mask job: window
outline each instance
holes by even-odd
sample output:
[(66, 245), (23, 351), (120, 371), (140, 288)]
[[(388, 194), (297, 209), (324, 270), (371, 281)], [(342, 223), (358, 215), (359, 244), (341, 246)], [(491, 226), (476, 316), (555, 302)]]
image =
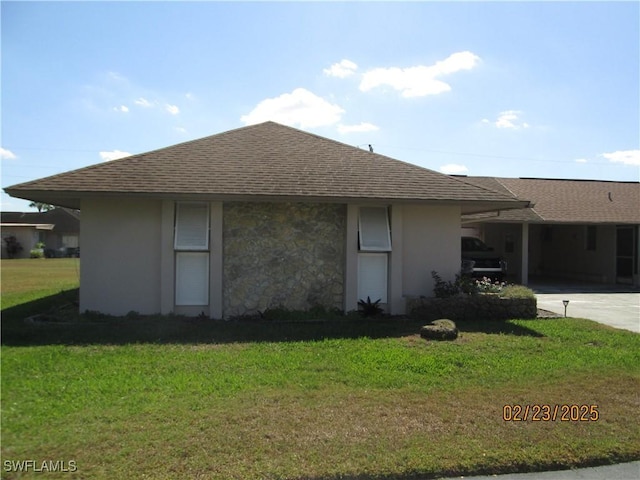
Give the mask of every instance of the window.
[(78, 241), (78, 236), (76, 235), (63, 235), (62, 238), (62, 243), (64, 247), (71, 248), (77, 248), (79, 244)]
[(380, 300), (382, 304), (387, 303), (387, 292), (388, 288), (387, 281), (388, 255), (385, 253), (360, 253), (358, 256), (358, 299), (366, 301), (368, 296), (372, 302)]
[(174, 247), (176, 251), (175, 262), (175, 302), (177, 306), (204, 306), (209, 304), (209, 205), (205, 203), (185, 203), (176, 203), (175, 230)]
[(208, 250), (209, 224), (209, 211), (208, 204), (204, 203), (178, 203), (176, 209), (175, 240), (175, 250)]
[(388, 214), (386, 207), (361, 207), (359, 213), (359, 247), (361, 251), (371, 251), (386, 252), (391, 251), (391, 241)]
[(505, 248), (504, 246), (505, 253), (514, 253), (515, 249), (515, 242), (512, 234), (506, 234), (505, 239)]
[(387, 303), (388, 281), (388, 270), (389, 254), (391, 247), (390, 225), (387, 207), (368, 207), (359, 207), (359, 216), (358, 227), (359, 239), (358, 270), (358, 299), (366, 301), (368, 296), (372, 302), (380, 300), (383, 304)]
[(178, 252), (176, 255), (176, 304), (181, 306), (192, 305), (203, 306), (209, 303), (208, 295), (209, 289), (209, 259), (209, 252)]
[(597, 226), (586, 226), (586, 251), (595, 251), (597, 243)]

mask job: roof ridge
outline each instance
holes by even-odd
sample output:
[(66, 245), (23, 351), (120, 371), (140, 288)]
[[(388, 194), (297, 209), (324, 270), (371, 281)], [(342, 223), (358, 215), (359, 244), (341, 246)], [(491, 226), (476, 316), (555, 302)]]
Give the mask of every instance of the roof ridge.
[[(517, 198), (518, 198), (511, 188), (510, 188), (502, 181), (507, 177), (494, 177), (494, 178), (497, 182), (511, 193)], [(535, 207), (535, 203), (529, 202), (529, 207), (527, 207), (541, 219), (546, 222), (546, 219), (541, 213), (537, 211)]]
[(525, 205), (506, 190), (493, 191), (430, 169), (290, 126), (268, 121), (190, 140), (111, 161), (102, 162), (67, 172), (5, 188), (6, 192), (22, 198), (49, 199), (49, 203), (78, 208), (81, 198), (93, 195), (132, 195), (155, 196), (184, 195), (226, 198), (247, 198), (366, 199), (391, 199), (399, 201), (440, 202), (488, 202), (475, 208), (485, 208), (500, 203), (502, 209)]
[(477, 176), (455, 175), (448, 175), (454, 179), (460, 181), (464, 183), (490, 192), (499, 194), (504, 195), (504, 193), (493, 189), (486, 186), (465, 181), (464, 178), (484, 178), (493, 179), (501, 185), (516, 199), (521, 200), (513, 191), (504, 185), (499, 181), (498, 177), (484, 176)]

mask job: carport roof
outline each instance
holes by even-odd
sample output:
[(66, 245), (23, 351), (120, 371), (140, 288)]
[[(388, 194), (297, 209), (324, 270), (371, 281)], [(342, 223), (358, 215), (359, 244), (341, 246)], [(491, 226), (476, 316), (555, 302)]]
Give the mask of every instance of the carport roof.
[(374, 201), (430, 203), (461, 206), (463, 212), (470, 213), (522, 207), (529, 204), (505, 191), (500, 192), (411, 164), (273, 122), (240, 128), (157, 150), (103, 163), (6, 188), (7, 193), (16, 197), (75, 208), (80, 208), (80, 199), (99, 196), (130, 196), (192, 200), (216, 200), (361, 202)]
[(462, 177), (466, 182), (499, 192), (509, 192), (517, 197), (530, 199), (533, 207), (517, 210), (502, 211), (498, 216), (489, 217), (480, 215), (468, 216), (464, 220), (543, 223), (640, 224), (640, 182), (635, 182), (526, 178), (474, 177)]

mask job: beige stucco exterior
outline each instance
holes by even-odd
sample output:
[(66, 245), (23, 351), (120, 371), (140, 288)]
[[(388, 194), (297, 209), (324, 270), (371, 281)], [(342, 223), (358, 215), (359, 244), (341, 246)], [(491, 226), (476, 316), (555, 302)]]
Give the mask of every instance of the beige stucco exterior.
[[(208, 306), (176, 306), (176, 251), (174, 247), (175, 201), (114, 198), (83, 199), (81, 234), (82, 251), (80, 309), (120, 315), (133, 311), (143, 314), (204, 314), (213, 318), (227, 318), (241, 314), (251, 314), (269, 307), (283, 306), (292, 309), (310, 308), (316, 303), (349, 311), (358, 308), (358, 204), (320, 203), (258, 203), (208, 202), (210, 219)], [(394, 314), (404, 314), (407, 296), (431, 296), (433, 287), (431, 271), (435, 270), (444, 278), (453, 278), (460, 268), (460, 207), (388, 204), (393, 249), (388, 254), (388, 296), (387, 311)]]
[(453, 279), (460, 270), (461, 263), (460, 242), (459, 238), (460, 226), (460, 208), (455, 206), (445, 207), (422, 206), (404, 205), (403, 210), (403, 272), (402, 276), (403, 284), (403, 294), (407, 296), (432, 295), (433, 283), (431, 272), (436, 270), (444, 279)]
[(82, 219), (80, 233), (80, 240), (82, 247), (80, 301), (80, 310), (83, 312), (87, 310), (122, 316), (132, 311), (147, 314), (160, 313), (161, 251), (161, 224), (162, 202), (153, 200), (133, 200), (109, 198), (110, 199), (87, 199), (82, 202)]
[(1, 258), (9, 258), (9, 256), (6, 252), (6, 244), (3, 239), (13, 235), (22, 248), (13, 258), (29, 258), (31, 249), (35, 248), (45, 230), (39, 230), (34, 226), (9, 226), (11, 225), (1, 227), (2, 235), (2, 242), (1, 247), (2, 251)]

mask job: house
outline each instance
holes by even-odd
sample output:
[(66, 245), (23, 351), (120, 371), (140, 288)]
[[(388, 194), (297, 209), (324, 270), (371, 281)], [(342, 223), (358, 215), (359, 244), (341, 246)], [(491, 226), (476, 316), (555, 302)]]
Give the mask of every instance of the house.
[(43, 243), (46, 250), (57, 256), (68, 256), (77, 254), (79, 245), (80, 217), (78, 211), (66, 208), (56, 208), (43, 212), (1, 212), (0, 224), (2, 239), (2, 258), (8, 258), (4, 239), (11, 236), (15, 237), (22, 249), (15, 258), (29, 258), (31, 250), (36, 248), (36, 244)]
[(455, 178), (273, 122), (267, 122), (5, 188), (9, 195), (83, 210), (80, 237), (82, 247), (80, 309), (122, 315), (128, 312), (197, 315), (226, 319), (279, 306), (302, 310), (318, 305), (355, 311), (359, 299), (380, 300), (391, 314), (404, 313), (406, 295), (431, 295), (433, 284), (430, 271), (436, 270), (445, 278), (452, 278), (460, 269), (460, 215), (523, 207), (529, 205), (511, 194), (477, 186)]
[(574, 280), (613, 284), (617, 283), (639, 285), (640, 250), (640, 183), (634, 182), (524, 178), (463, 177), (468, 183), (530, 200), (532, 204), (530, 208), (477, 215), (463, 215), (463, 230), (480, 238), (503, 253), (515, 278), (526, 284), (530, 277), (556, 277)]

